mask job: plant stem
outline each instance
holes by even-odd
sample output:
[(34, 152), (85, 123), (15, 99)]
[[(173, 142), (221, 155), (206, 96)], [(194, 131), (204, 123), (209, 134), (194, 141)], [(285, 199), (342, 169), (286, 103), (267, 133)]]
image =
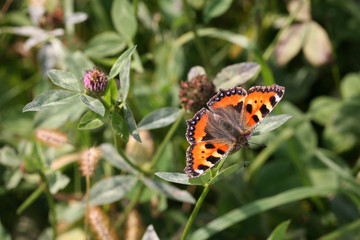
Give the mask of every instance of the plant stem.
[(212, 76), (213, 72), (213, 68), (209, 60), (209, 58), (207, 54), (199, 37), (196, 26), (191, 16), (191, 14), (189, 6), (187, 2), (187, 0), (182, 0), (183, 5), (185, 13), (191, 26), (192, 30), (194, 34), (194, 39), (196, 47), (198, 50), (201, 58), (204, 64), (205, 68), (210, 76)]
[(211, 185), (207, 184), (204, 187), (203, 191), (198, 200), (189, 218), (182, 235), (181, 238), (181, 240), (185, 240), (194, 221), (198, 213), (198, 212), (202, 205), (207, 194), (208, 194)]
[(47, 199), (50, 213), (49, 214), (49, 219), (50, 223), (53, 233), (53, 239), (57, 239), (57, 232), (56, 228), (57, 220), (55, 209), (54, 199), (53, 198), (50, 191), (49, 184), (45, 171), (45, 164), (44, 166), (45, 161), (41, 147), (40, 143), (36, 142), (36, 147), (38, 158), (37, 158), (39, 166), (39, 174), (45, 186), (45, 192)]
[(165, 147), (169, 142), (171, 138), (174, 134), (180, 123), (183, 119), (184, 113), (185, 115), (185, 110), (183, 109), (182, 108), (181, 112), (176, 121), (171, 127), (169, 131), (167, 133), (164, 139), (157, 150), (153, 157), (151, 161), (150, 168), (151, 170), (156, 165), (160, 158), (165, 148)]
[(127, 219), (129, 214), (135, 207), (140, 199), (140, 198), (142, 194), (145, 189), (145, 185), (144, 184), (140, 182), (141, 185), (140, 186), (137, 193), (136, 194), (132, 199), (131, 202), (127, 205), (118, 221), (116, 221), (115, 225), (115, 229), (121, 229), (121, 228), (125, 223), (126, 219)]

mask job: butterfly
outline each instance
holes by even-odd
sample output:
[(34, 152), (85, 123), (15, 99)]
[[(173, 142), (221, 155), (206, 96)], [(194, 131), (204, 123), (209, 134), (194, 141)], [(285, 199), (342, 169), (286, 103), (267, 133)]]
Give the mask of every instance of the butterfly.
[(249, 146), (248, 142), (254, 130), (258, 125), (274, 108), (284, 95), (285, 88), (275, 84), (271, 86), (253, 86), (247, 91), (240, 87), (235, 87), (225, 90), (221, 90), (206, 103), (208, 108), (203, 108), (196, 113), (193, 118), (187, 121), (187, 130), (186, 135), (187, 141), (191, 144), (188, 148), (186, 154), (186, 166), (184, 170), (187, 175), (191, 178), (200, 176), (207, 170), (212, 167), (217, 163), (225, 156), (238, 150), (244, 146)]

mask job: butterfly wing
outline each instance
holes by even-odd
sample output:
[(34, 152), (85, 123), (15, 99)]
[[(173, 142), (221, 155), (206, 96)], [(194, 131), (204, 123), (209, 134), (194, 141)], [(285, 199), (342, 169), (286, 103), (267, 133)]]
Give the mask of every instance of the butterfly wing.
[(263, 119), (265, 117), (271, 112), (284, 95), (285, 89), (284, 87), (275, 84), (270, 86), (256, 86), (249, 88), (248, 95), (245, 100), (244, 107), (244, 112), (245, 116), (243, 117), (244, 121), (243, 123), (245, 127), (245, 133), (251, 133), (254, 129)]
[(187, 165), (185, 171), (189, 177), (195, 177), (201, 175), (208, 169), (212, 167), (226, 155), (233, 150), (235, 144), (236, 138), (239, 133), (234, 126), (239, 121), (239, 117), (242, 110), (246, 94), (245, 90), (241, 88), (233, 88), (226, 90), (221, 90), (208, 102), (208, 106), (211, 111), (204, 108), (195, 114), (193, 118), (187, 121), (188, 128), (186, 135), (188, 142), (191, 144), (187, 151)]

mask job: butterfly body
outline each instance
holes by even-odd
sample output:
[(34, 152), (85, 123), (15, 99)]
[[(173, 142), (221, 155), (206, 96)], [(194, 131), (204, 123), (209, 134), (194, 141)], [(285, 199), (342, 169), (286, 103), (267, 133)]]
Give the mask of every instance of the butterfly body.
[(285, 91), (284, 87), (276, 85), (270, 86), (257, 86), (250, 88), (247, 93), (242, 87), (236, 87), (225, 90), (221, 90), (213, 97), (207, 103), (208, 108), (203, 108), (195, 114), (193, 118), (187, 121), (188, 128), (185, 136), (190, 144), (186, 154), (187, 160), (187, 165), (184, 170), (189, 177), (197, 177), (213, 166), (225, 156), (240, 149), (242, 146), (249, 146), (248, 142), (255, 128), (268, 113), (272, 110), (282, 97)]

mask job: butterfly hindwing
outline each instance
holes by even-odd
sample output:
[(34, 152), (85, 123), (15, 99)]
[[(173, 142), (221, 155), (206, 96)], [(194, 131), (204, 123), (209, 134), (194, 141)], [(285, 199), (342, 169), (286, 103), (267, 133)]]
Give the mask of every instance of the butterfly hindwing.
[(269, 86), (255, 86), (249, 89), (248, 94), (246, 98), (244, 107), (245, 111), (245, 126), (253, 130), (263, 119), (267, 115), (271, 112), (284, 95), (285, 88), (274, 84), (275, 85)]
[(218, 162), (228, 153), (229, 147), (227, 144), (220, 143), (202, 142), (198, 142), (200, 143), (193, 144), (189, 147), (186, 154), (187, 160), (187, 165), (184, 171), (191, 177), (195, 177), (202, 174), (205, 171), (212, 167)]

